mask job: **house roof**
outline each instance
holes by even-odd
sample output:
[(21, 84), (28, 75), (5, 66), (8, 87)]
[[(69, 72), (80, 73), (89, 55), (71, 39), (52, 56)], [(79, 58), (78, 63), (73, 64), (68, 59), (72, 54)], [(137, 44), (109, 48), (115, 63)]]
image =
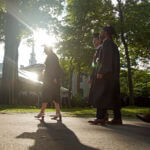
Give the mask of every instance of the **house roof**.
[(40, 72), (45, 68), (43, 64), (33, 64), (35, 65), (31, 65), (26, 67), (19, 68), (22, 70), (32, 71), (36, 71), (39, 72), (40, 70)]

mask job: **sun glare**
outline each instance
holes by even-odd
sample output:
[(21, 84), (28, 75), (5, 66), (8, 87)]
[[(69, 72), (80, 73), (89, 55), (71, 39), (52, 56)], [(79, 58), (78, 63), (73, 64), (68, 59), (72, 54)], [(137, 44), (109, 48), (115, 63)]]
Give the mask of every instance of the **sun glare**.
[[(54, 51), (55, 52), (56, 52), (55, 45), (57, 42), (56, 38), (55, 38), (54, 34), (49, 34), (45, 31), (47, 30), (39, 29), (34, 31), (34, 50), (37, 64), (38, 63), (42, 63), (44, 62), (46, 57), (43, 50), (43, 45), (52, 46)], [(19, 65), (27, 66), (29, 65), (29, 61), (31, 57), (32, 48), (31, 46), (27, 46), (25, 40), (26, 42), (26, 39), (22, 41), (19, 48)]]
[(39, 81), (38, 80), (38, 74), (33, 72), (24, 71), (23, 74), (24, 72), (25, 78), (26, 78), (35, 82)]
[(53, 46), (54, 47), (56, 41), (55, 36), (51, 34), (47, 34), (45, 30), (40, 29), (34, 32), (34, 37), (35, 45), (40, 46), (44, 45)]

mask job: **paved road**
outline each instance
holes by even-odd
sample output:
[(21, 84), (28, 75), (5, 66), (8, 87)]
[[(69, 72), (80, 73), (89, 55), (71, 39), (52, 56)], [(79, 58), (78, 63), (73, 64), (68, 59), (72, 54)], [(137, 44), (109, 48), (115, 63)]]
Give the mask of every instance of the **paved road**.
[(86, 118), (64, 117), (62, 123), (54, 120), (51, 120), (47, 114), (46, 118), (44, 123), (34, 118), (34, 114), (0, 114), (0, 150), (150, 150), (150, 125), (142, 122), (138, 120), (131, 120), (133, 119), (124, 120), (124, 126), (110, 126), (90, 125), (87, 123), (88, 119)]

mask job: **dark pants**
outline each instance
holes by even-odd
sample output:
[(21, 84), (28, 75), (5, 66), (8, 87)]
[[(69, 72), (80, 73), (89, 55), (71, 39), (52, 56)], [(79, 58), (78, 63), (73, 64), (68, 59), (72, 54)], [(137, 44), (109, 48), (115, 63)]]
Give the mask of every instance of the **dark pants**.
[[(96, 118), (99, 119), (105, 119), (107, 117), (108, 113), (107, 114), (107, 109), (102, 109), (98, 107), (97, 106)], [(113, 108), (114, 118), (115, 119), (117, 120), (121, 119), (121, 113), (120, 108), (118, 109), (119, 108), (115, 108), (114, 110)]]
[(97, 106), (96, 118), (99, 119), (104, 119), (105, 118), (107, 114), (107, 110), (105, 109), (101, 109), (98, 107)]
[(121, 119), (119, 120), (123, 119), (121, 117), (121, 112), (120, 108), (114, 108), (113, 111), (114, 115), (114, 119), (118, 120)]

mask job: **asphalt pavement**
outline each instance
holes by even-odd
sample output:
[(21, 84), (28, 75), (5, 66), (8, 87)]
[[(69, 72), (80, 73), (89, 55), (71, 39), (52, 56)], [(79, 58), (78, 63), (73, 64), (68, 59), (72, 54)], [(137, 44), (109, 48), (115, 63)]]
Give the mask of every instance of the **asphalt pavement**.
[(50, 113), (47, 114), (44, 122), (34, 118), (35, 113), (28, 113), (26, 114), (0, 114), (0, 150), (150, 150), (150, 124), (142, 122), (142, 121), (134, 119), (124, 119), (124, 125), (120, 126), (113, 126), (109, 125), (105, 126), (97, 125), (90, 125), (87, 121), (92, 118), (63, 117), (62, 122), (50, 119)]

